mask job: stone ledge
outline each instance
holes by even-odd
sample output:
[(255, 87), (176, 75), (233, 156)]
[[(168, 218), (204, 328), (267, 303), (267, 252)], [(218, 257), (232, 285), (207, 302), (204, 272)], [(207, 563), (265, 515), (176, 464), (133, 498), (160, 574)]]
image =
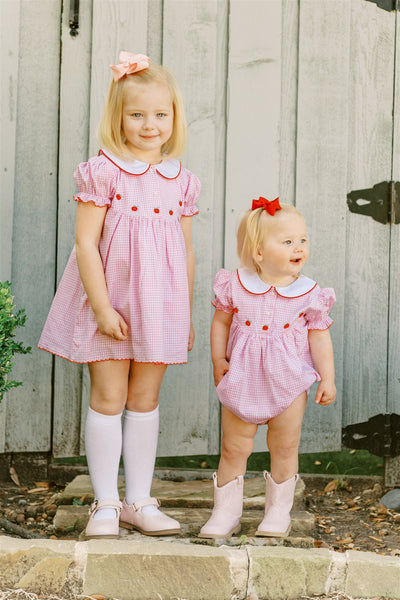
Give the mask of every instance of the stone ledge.
[(324, 549), (306, 549), (264, 546), (215, 547), (191, 543), (187, 540), (144, 540), (143, 536), (129, 540), (92, 540), (88, 542), (78, 542), (47, 540), (22, 540), (0, 535), (0, 587), (19, 588), (43, 594), (48, 593), (60, 595), (67, 590), (89, 595), (98, 594), (123, 600), (170, 600), (178, 598), (189, 600), (200, 600), (207, 598), (214, 600), (244, 600), (248, 598), (255, 600), (293, 600), (306, 595), (343, 592), (352, 597), (366, 599), (381, 596), (400, 600), (400, 558), (353, 551), (343, 554)]
[[(181, 523), (182, 532), (182, 536), (187, 537), (196, 537), (202, 525), (206, 522), (210, 515), (212, 509), (192, 508), (167, 508), (164, 512)], [(73, 531), (82, 532), (86, 526), (88, 519), (88, 506), (63, 505), (58, 507), (54, 520), (54, 526), (56, 531)], [(313, 515), (305, 511), (292, 511), (291, 515), (292, 519), (292, 523), (291, 536), (309, 536), (314, 528), (315, 520)], [(253, 536), (264, 515), (264, 511), (260, 510), (244, 510), (241, 520), (241, 524), (242, 528), (240, 534), (247, 536)], [(127, 533), (126, 530), (121, 529), (119, 534), (123, 535)]]
[[(193, 480), (178, 482), (153, 478), (151, 494), (160, 499), (163, 507), (212, 508), (213, 504), (213, 485), (211, 480)], [(93, 490), (89, 475), (82, 474), (75, 477), (58, 496), (56, 504), (63, 505), (73, 504), (74, 499), (85, 498), (85, 504), (93, 502)], [(265, 481), (263, 477), (245, 478), (244, 487), (244, 499), (243, 503), (244, 509), (256, 509), (263, 510), (265, 502)], [(299, 479), (296, 486), (293, 510), (302, 510), (304, 505), (304, 493), (305, 485), (302, 479)], [(123, 474), (118, 477), (118, 486), (120, 498), (124, 497), (125, 480)]]

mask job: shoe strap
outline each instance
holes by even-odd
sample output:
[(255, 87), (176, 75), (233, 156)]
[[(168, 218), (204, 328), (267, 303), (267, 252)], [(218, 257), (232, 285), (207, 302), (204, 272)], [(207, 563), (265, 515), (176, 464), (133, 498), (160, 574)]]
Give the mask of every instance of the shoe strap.
[(148, 498), (136, 502), (132, 505), (134, 510), (137, 511), (141, 509), (146, 506), (150, 506), (151, 505), (156, 507), (156, 508), (160, 507), (160, 503), (158, 499), (156, 498)]
[(101, 500), (95, 500), (91, 505), (89, 510), (89, 514), (92, 514), (103, 508), (111, 508), (115, 509), (118, 513), (119, 514), (120, 513), (122, 508), (122, 504), (119, 500), (113, 499), (105, 499)]

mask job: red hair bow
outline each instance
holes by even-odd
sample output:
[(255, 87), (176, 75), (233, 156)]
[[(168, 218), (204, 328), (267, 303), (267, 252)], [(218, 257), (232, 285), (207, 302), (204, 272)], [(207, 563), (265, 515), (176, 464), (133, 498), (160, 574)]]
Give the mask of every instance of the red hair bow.
[(255, 209), (261, 208), (265, 209), (272, 217), (277, 210), (281, 210), (281, 207), (279, 203), (279, 197), (275, 198), (272, 202), (263, 197), (259, 197), (259, 200), (252, 200), (252, 210), (257, 210)]

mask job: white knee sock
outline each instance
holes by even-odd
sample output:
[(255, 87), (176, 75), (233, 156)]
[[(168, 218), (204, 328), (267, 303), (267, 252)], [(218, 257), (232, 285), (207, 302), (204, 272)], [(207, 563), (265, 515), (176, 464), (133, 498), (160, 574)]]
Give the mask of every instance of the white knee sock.
[[(150, 497), (151, 488), (155, 462), (159, 429), (159, 409), (158, 406), (155, 410), (143, 413), (126, 410), (125, 413), (123, 431), (123, 457), (126, 487), (126, 503), (132, 504), (140, 500), (146, 499)], [(160, 512), (153, 506), (147, 506), (142, 509), (144, 514), (157, 514)]]
[[(86, 423), (85, 434), (85, 439), (86, 455), (92, 484), (94, 491), (94, 495), (96, 500), (113, 499), (119, 499), (118, 486), (118, 474), (121, 455), (122, 440), (121, 417), (122, 413), (118, 415), (105, 415), (95, 411), (89, 407)], [(115, 510), (106, 508), (96, 512), (94, 519), (115, 518)]]

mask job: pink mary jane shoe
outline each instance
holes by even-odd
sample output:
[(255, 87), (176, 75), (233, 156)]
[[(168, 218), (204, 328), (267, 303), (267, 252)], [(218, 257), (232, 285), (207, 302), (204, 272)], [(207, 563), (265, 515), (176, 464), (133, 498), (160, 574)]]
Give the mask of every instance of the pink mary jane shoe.
[(160, 536), (177, 534), (181, 532), (180, 526), (179, 522), (162, 513), (155, 515), (145, 515), (142, 511), (143, 507), (151, 505), (157, 508), (161, 505), (156, 498), (149, 498), (137, 502), (132, 505), (127, 505), (125, 498), (122, 504), (122, 509), (120, 517), (120, 526), (131, 530), (134, 529), (145, 535), (154, 536)]
[[(95, 501), (91, 506), (89, 510), (89, 519), (85, 533), (85, 538), (90, 539), (100, 538), (119, 539), (119, 521), (122, 505), (120, 501), (115, 499), (108, 499), (106, 500)], [(93, 518), (97, 511), (103, 508), (111, 508), (115, 510), (115, 518), (98, 519), (96, 520)]]

